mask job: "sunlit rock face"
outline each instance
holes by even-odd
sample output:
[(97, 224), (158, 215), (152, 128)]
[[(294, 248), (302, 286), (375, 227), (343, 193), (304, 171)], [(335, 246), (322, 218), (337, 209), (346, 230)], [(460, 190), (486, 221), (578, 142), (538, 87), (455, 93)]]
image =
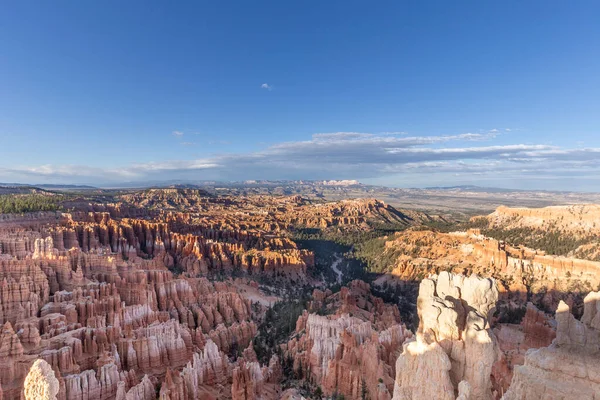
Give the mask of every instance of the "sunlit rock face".
[(498, 296), (498, 291), (494, 279), (487, 279), (472, 275), (468, 278), (463, 276), (443, 272), (438, 275), (423, 280), (420, 285), (417, 307), (420, 323), (415, 340), (405, 343), (403, 350), (396, 363), (396, 378), (393, 399), (398, 400), (441, 399), (469, 398), (478, 399), (493, 399), (491, 377), (492, 368), (499, 356), (496, 340), (490, 328), (488, 318), (493, 312)]
[[(408, 229), (388, 236), (385, 243), (384, 254), (394, 260), (390, 267), (390, 275), (379, 278), (379, 281), (392, 280), (419, 280), (425, 275), (445, 271), (469, 275), (473, 273), (486, 277), (493, 277), (498, 285), (500, 301), (507, 302), (511, 301), (523, 304), (530, 300), (540, 308), (554, 310), (561, 299), (571, 306), (586, 294), (590, 289), (600, 286), (600, 262), (577, 258), (579, 253), (563, 256), (548, 255), (543, 251), (516, 245), (512, 246), (505, 242), (482, 235), (479, 229), (445, 233), (432, 230)], [(492, 225), (497, 230), (502, 226)], [(499, 308), (503, 313), (502, 303)]]
[(531, 399), (589, 399), (594, 400), (600, 398), (600, 292), (590, 292), (584, 300), (584, 312), (580, 322), (575, 319), (566, 303), (560, 302), (556, 312), (557, 330), (556, 337), (549, 347), (532, 350), (528, 351), (525, 357), (525, 364), (515, 368), (514, 376), (509, 389), (503, 398), (504, 400)]
[[(138, 400), (155, 399), (158, 392), (162, 400), (186, 400), (206, 398), (250, 398), (275, 399), (281, 396), (282, 363), (277, 356), (259, 361), (251, 346), (268, 307), (281, 298), (264, 294), (253, 279), (264, 278), (286, 293), (294, 285), (312, 284), (307, 275), (315, 265), (313, 252), (298, 247), (288, 234), (295, 226), (369, 229), (367, 222), (391, 222), (409, 226), (425, 216), (421, 213), (406, 214), (374, 199), (315, 203), (298, 196), (268, 196), (256, 195), (214, 196), (200, 190), (154, 189), (114, 196), (115, 203), (102, 204), (82, 197), (64, 205), (73, 212), (39, 213), (0, 216), (0, 397), (6, 400), (22, 400), (28, 371), (53, 371), (57, 384), (46, 385), (59, 400), (100, 399)], [(329, 339), (337, 341), (335, 355), (324, 350), (331, 344), (318, 342), (314, 351), (322, 349), (326, 362), (332, 365), (322, 377), (323, 387), (360, 397), (364, 382), (373, 398), (387, 398), (393, 387), (394, 364), (404, 339), (411, 334), (400, 322), (398, 309), (370, 295), (369, 284), (357, 282), (333, 296), (338, 303), (341, 328)], [(310, 321), (316, 335), (328, 336), (318, 332), (319, 321)], [(43, 361), (42, 367), (33, 364), (38, 359)], [(326, 301), (327, 295), (314, 301)]]
[[(144, 218), (126, 218), (138, 213), (120, 206), (118, 210), (109, 207), (109, 211), (38, 214), (0, 218), (0, 399), (18, 400), (29, 394), (36, 399), (43, 395), (62, 400), (89, 399), (155, 400), (158, 390), (164, 389), (164, 399), (195, 399), (207, 395), (217, 398), (231, 396), (232, 370), (249, 360), (229, 362), (228, 355), (247, 347), (256, 335), (260, 309), (238, 289), (233, 280), (210, 282), (210, 273), (217, 271), (225, 274), (235, 267), (267, 275), (291, 273), (298, 280), (312, 264), (312, 253), (299, 250), (294, 242), (276, 233), (278, 225), (270, 226), (262, 217), (241, 227), (239, 218), (230, 217), (241, 210), (215, 209), (210, 221), (196, 220), (184, 213), (139, 212)], [(277, 364), (258, 366), (268, 381), (266, 387), (276, 386)], [(267, 235), (262, 229), (265, 225), (274, 232)], [(172, 272), (176, 263), (181, 270)], [(254, 206), (244, 203), (239, 208)]]
[(23, 393), (25, 400), (56, 400), (59, 389), (59, 382), (56, 378), (54, 372), (49, 364), (43, 360), (36, 360), (31, 367), (27, 376), (25, 379)]

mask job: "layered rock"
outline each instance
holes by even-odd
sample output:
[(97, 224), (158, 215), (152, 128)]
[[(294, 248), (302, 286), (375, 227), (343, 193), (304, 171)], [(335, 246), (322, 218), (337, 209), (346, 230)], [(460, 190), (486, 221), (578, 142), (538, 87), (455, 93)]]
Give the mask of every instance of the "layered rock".
[[(428, 398), (455, 399), (457, 393), (467, 398), (467, 392), (474, 399), (493, 399), (491, 376), (492, 368), (499, 356), (496, 340), (489, 324), (488, 315), (493, 312), (498, 296), (498, 292), (495, 282), (491, 279), (480, 278), (474, 275), (468, 278), (443, 272), (438, 275), (423, 280), (420, 285), (417, 309), (420, 321), (416, 339), (404, 344), (403, 350), (396, 363), (396, 378), (394, 392), (394, 400), (424, 399)], [(432, 381), (430, 385), (422, 384)]]
[[(600, 204), (582, 204), (581, 205), (555, 206), (540, 208), (512, 208), (501, 206), (494, 212), (486, 216), (472, 218), (479, 225), (485, 225), (496, 230), (511, 232), (519, 232), (519, 236), (524, 239), (528, 239), (533, 243), (537, 242), (536, 238), (546, 235), (554, 235), (554, 239), (545, 245), (543, 249), (553, 254), (557, 253), (588, 260), (600, 261), (600, 244), (597, 239), (600, 229), (597, 222), (600, 217)], [(566, 239), (563, 246), (556, 246), (557, 242), (562, 242), (562, 239)], [(560, 262), (569, 263), (565, 256)], [(578, 267), (583, 266), (580, 261)]]
[(127, 392), (125, 389), (127, 384), (123, 381), (119, 382), (116, 396), (116, 400), (156, 400), (156, 391), (155, 386), (151, 380), (148, 375), (144, 375), (141, 382), (131, 388)]
[(318, 308), (329, 308), (336, 313), (328, 316), (322, 316), (305, 312), (298, 320), (296, 326), (296, 336), (285, 345), (286, 354), (294, 360), (294, 368), (299, 374), (320, 387), (325, 394), (339, 393), (352, 399), (358, 399), (366, 395), (374, 399), (390, 399), (393, 388), (394, 362), (405, 340), (413, 335), (402, 325), (396, 307), (385, 305), (377, 298), (370, 295), (368, 285), (360, 281), (355, 281), (335, 294), (314, 291), (312, 306)]
[(560, 300), (574, 303), (577, 295), (600, 285), (600, 262), (586, 260), (569, 257), (547, 255), (542, 251), (512, 246), (504, 242), (481, 235), (478, 230), (445, 233), (427, 230), (405, 230), (387, 238), (384, 250), (385, 255), (395, 261), (390, 268), (390, 276), (381, 278), (380, 282), (393, 276), (403, 280), (419, 280), (430, 274), (436, 274), (443, 271), (493, 277), (498, 284), (501, 300), (518, 302), (524, 305), (529, 298), (539, 307), (546, 309), (554, 309)]
[(230, 375), (230, 368), (228, 360), (225, 354), (219, 351), (217, 346), (209, 339), (201, 353), (194, 353), (192, 360), (183, 369), (180, 373), (174, 373), (169, 369), (161, 387), (160, 396), (160, 400), (187, 400), (207, 398), (211, 398), (211, 392), (216, 393), (207, 387), (221, 386), (228, 382)]
[(571, 233), (585, 232), (600, 233), (600, 227), (596, 223), (600, 217), (600, 205), (594, 204), (586, 204), (582, 205), (554, 206), (539, 208), (512, 208), (503, 206), (499, 207), (491, 214), (487, 218), (492, 225), (500, 227), (504, 229), (528, 227), (529, 228), (544, 228), (552, 226), (565, 230)]
[(526, 354), (524, 365), (516, 367), (510, 387), (504, 396), (505, 400), (550, 398), (557, 399), (598, 399), (600, 392), (600, 292), (589, 292), (584, 301), (584, 312), (580, 322), (575, 318), (566, 303), (561, 302), (556, 312), (557, 330), (556, 337), (549, 347), (529, 350)]
[(15, 323), (36, 315), (44, 303), (48, 301), (50, 292), (48, 279), (40, 267), (29, 261), (25, 260), (4, 260), (0, 259), (0, 324), (8, 321)]
[[(21, 399), (27, 374), (37, 358), (47, 363), (57, 376), (59, 399), (147, 399), (155, 397), (155, 390), (160, 386), (162, 399), (226, 398), (230, 396), (277, 398), (283, 369), (278, 356), (261, 365), (250, 347), (266, 310), (279, 297), (265, 296), (251, 280), (253, 274), (272, 281), (274, 286), (309, 284), (307, 273), (314, 265), (314, 253), (299, 248), (289, 237), (289, 230), (297, 225), (369, 230), (369, 223), (391, 222), (409, 225), (418, 214), (407, 215), (375, 199), (317, 203), (295, 196), (213, 196), (198, 190), (167, 189), (131, 193), (116, 197), (116, 203), (100, 204), (89, 198), (64, 200), (69, 212), (0, 216), (0, 383), (4, 400)], [(318, 333), (319, 322), (311, 318), (306, 337), (298, 349), (297, 369), (310, 368), (313, 342), (318, 362), (329, 364), (319, 377), (327, 391), (339, 390), (355, 397), (365, 385), (371, 395), (386, 399), (393, 388), (394, 361), (408, 332), (400, 322), (398, 309), (370, 295), (368, 285), (356, 282), (336, 294), (314, 300), (313, 314), (322, 306), (336, 308), (333, 324), (342, 324), (330, 341), (338, 341), (336, 354), (326, 356), (325, 332)], [(244, 284), (225, 279), (231, 274), (246, 276)], [(364, 381), (356, 376), (371, 373)]]

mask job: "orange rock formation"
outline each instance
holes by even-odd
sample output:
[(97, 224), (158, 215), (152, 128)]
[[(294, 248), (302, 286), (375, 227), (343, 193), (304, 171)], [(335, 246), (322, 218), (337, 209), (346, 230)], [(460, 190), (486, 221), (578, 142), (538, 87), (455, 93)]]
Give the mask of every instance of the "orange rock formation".
[(382, 300), (370, 294), (369, 285), (361, 281), (354, 281), (335, 294), (315, 291), (313, 307), (321, 307), (326, 304), (332, 314), (324, 316), (306, 312), (297, 320), (296, 335), (285, 347), (286, 354), (294, 360), (294, 369), (300, 374), (322, 388), (323, 393), (330, 395), (335, 392), (353, 399), (362, 398), (363, 393), (374, 399), (391, 399), (395, 374), (394, 363), (404, 341), (413, 335), (401, 323), (397, 307), (384, 304)]

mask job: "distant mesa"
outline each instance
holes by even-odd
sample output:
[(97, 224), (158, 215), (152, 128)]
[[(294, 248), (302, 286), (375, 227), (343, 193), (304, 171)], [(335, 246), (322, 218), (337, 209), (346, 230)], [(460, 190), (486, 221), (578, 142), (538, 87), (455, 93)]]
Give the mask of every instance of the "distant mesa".
[(323, 181), (322, 184), (328, 186), (349, 186), (360, 185), (360, 183), (356, 180), (331, 180), (327, 181)]

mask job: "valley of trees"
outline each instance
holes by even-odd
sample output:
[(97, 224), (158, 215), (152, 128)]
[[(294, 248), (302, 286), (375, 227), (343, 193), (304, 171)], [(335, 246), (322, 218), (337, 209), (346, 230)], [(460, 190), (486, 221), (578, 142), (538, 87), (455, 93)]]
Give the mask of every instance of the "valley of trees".
[(22, 194), (6, 194), (4, 195), (0, 195), (0, 213), (18, 213), (42, 211), (56, 211), (60, 209), (60, 204), (58, 203), (62, 200), (62, 196), (58, 195), (28, 194), (20, 195)]

